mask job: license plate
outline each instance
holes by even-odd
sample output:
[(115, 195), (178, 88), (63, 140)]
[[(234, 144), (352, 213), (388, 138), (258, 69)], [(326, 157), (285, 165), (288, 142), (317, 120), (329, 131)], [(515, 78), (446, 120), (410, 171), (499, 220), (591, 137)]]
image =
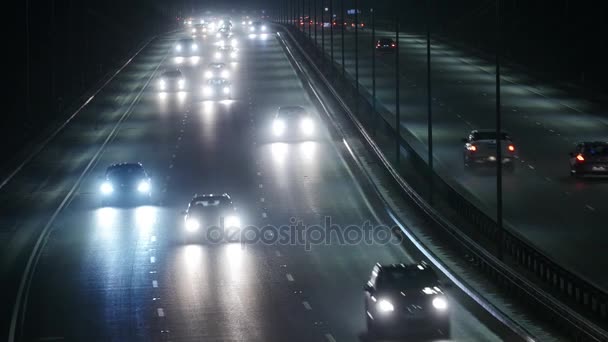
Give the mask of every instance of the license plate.
[(604, 166), (593, 166), (592, 169), (592, 171), (606, 171), (607, 168)]

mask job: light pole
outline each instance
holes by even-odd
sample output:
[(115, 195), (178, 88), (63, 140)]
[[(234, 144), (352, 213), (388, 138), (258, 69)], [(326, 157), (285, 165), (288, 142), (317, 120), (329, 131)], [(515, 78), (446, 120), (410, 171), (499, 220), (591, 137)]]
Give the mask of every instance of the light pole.
[(344, 38), (345, 40), (344, 29), (345, 31), (344, 22), (344, 13), (345, 15), (344, 8), (344, 0), (341, 0), (341, 24), (340, 22), (341, 28), (341, 55), (342, 71), (342, 75), (345, 76), (345, 45)]
[(395, 104), (395, 131), (396, 135), (395, 139), (396, 151), (396, 164), (398, 168), (400, 161), (400, 98), (400, 90), (399, 67), (399, 53), (400, 49), (399, 38), (399, 23), (398, 6), (395, 15), (395, 28), (396, 40), (397, 44), (395, 55), (395, 97), (396, 95)]
[(378, 121), (376, 115), (376, 66), (375, 37), (375, 16), (374, 9), (372, 8), (370, 9), (372, 33), (371, 37), (372, 69), (372, 116), (374, 117), (374, 121), (373, 134), (376, 134), (377, 125)]
[(358, 48), (358, 24), (359, 26), (358, 19), (358, 0), (355, 0), (354, 4), (355, 4), (355, 36), (355, 72), (356, 88), (357, 94), (358, 96), (359, 88), (359, 69)]
[(433, 145), (432, 112), (432, 102), (431, 98), (432, 94), (431, 81), (431, 47), (430, 32), (431, 8), (430, 4), (431, 0), (427, 0), (426, 3), (427, 9), (426, 24), (427, 56), (427, 94), (428, 124), (428, 156), (429, 178), (429, 201), (432, 205), (433, 199)]
[(502, 150), (501, 117), (501, 108), (500, 57), (502, 47), (501, 36), (500, 0), (496, 0), (496, 66), (496, 150), (496, 162), (497, 172), (496, 176), (497, 202), (497, 220), (499, 240), (498, 245), (498, 258), (502, 260), (503, 258), (503, 239), (504, 235), (503, 218), (502, 174)]
[(333, 0), (329, 0), (330, 24), (330, 55), (331, 65), (333, 65), (334, 59), (334, 46), (333, 41), (334, 43), (333, 36), (333, 22), (334, 24), (333, 18), (334, 14), (333, 9)]

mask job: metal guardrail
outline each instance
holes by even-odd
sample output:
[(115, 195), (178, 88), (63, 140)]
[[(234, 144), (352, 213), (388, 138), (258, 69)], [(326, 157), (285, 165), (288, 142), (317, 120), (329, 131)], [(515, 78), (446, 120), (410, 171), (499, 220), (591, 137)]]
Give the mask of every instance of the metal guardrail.
[[(410, 187), (379, 149), (364, 127), (355, 116), (351, 114), (351, 118), (373, 151), (379, 162), (389, 171), (404, 193), (409, 197), (440, 226), (454, 237), (471, 258), (472, 262), (483, 272), (492, 278), (514, 297), (526, 302), (550, 321), (557, 323), (569, 336), (578, 341), (608, 341), (608, 333), (605, 328), (608, 321), (608, 295), (600, 289), (562, 267), (522, 238), (510, 231), (499, 232), (497, 224), (493, 219), (467, 200), (447, 182), (435, 173), (434, 178), (452, 209), (470, 222), (477, 232), (496, 245), (502, 244), (505, 253), (510, 259), (510, 266), (504, 261), (499, 260), (486, 249), (478, 244), (429, 205)], [(327, 58), (326, 54), (320, 52), (306, 37), (302, 36), (301, 41), (307, 45), (307, 51), (316, 51), (320, 58)], [(415, 151), (400, 136), (400, 143), (404, 149)], [(517, 269), (522, 269), (535, 277), (531, 281)], [(427, 164), (416, 152), (413, 156), (419, 159), (415, 164)], [(313, 66), (314, 62), (305, 51), (301, 51)], [(289, 32), (289, 26), (287, 30), (293, 40), (299, 39)], [(391, 124), (382, 119), (389, 128)], [(334, 63), (324, 63), (334, 67)]]

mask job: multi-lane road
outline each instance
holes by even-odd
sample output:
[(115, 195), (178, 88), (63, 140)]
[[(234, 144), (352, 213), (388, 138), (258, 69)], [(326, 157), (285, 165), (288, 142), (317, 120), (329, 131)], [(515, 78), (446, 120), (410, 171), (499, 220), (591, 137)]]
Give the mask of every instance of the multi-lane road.
[[(608, 242), (608, 235), (605, 231), (608, 220), (608, 182), (604, 179), (576, 179), (569, 176), (568, 158), (578, 141), (608, 141), (608, 118), (605, 105), (592, 102), (537, 80), (523, 72), (506, 67), (502, 71), (502, 126), (513, 138), (519, 157), (513, 174), (504, 173), (503, 184), (504, 218), (509, 226), (555, 260), (604, 289), (608, 289), (608, 277), (604, 271), (608, 266), (607, 259), (595, 259), (592, 263), (585, 255), (600, 255)], [(495, 128), (495, 68), (492, 62), (475, 57), (475, 53), (457, 48), (438, 41), (432, 41), (432, 98), (434, 155), (436, 170), (472, 201), (494, 216), (496, 203), (495, 171), (475, 172), (464, 167), (462, 139), (473, 129)], [(399, 40), (400, 66), (400, 102), (401, 124), (403, 135), (425, 160), (427, 155), (427, 82), (426, 37), (401, 32)], [(376, 54), (376, 82), (378, 103), (391, 113), (395, 113), (395, 54)], [(372, 37), (370, 28), (359, 31), (359, 78), (362, 90), (372, 94)], [(348, 29), (345, 33), (345, 70), (351, 77), (355, 78), (355, 45), (354, 30)], [(334, 29), (334, 60), (341, 66), (341, 33), (339, 27)], [(378, 38), (395, 38), (394, 32), (379, 30), (375, 33)], [(325, 51), (330, 56), (330, 30), (325, 28)], [(321, 32), (317, 27), (317, 41), (321, 47)], [(395, 122), (390, 113), (385, 119), (389, 122)], [(303, 29), (308, 33), (307, 24)]]
[[(413, 262), (412, 256), (403, 245), (371, 243), (315, 245), (308, 251), (300, 244), (236, 243), (202, 243), (182, 244), (176, 237), (183, 228), (181, 213), (194, 193), (230, 193), (245, 223), (259, 227), (287, 225), (293, 217), (307, 224), (322, 224), (327, 215), (335, 225), (391, 224), (364, 186), (357, 171), (348, 167), (342, 145), (319, 124), (316, 139), (304, 142), (276, 143), (271, 139), (270, 122), (279, 105), (301, 105), (316, 113), (315, 104), (309, 97), (275, 36), (249, 38), (236, 28), (239, 50), (237, 61), (232, 63), (233, 101), (201, 101), (203, 67), (213, 60), (215, 38), (200, 39), (201, 57), (177, 59), (169, 53), (180, 33), (165, 35), (153, 41), (57, 137), (0, 191), (3, 206), (2, 271), (15, 275), (9, 270), (28, 234), (36, 235), (46, 225), (50, 231), (25, 296), (22, 321), (15, 333), (26, 340), (119, 341), (152, 340), (194, 341), (353, 341), (366, 338), (362, 288), (374, 263)], [(131, 207), (100, 207), (99, 182), (107, 164), (124, 161), (140, 161), (151, 174), (154, 205)], [(518, 340), (455, 287), (448, 290), (451, 301), (452, 339), (464, 341)], [(164, 69), (179, 67), (187, 74), (187, 92), (158, 94), (156, 75)], [(18, 285), (6, 287), (6, 293), (16, 293)], [(13, 306), (7, 306), (2, 313), (11, 315)], [(115, 135), (102, 145), (114, 127)], [(62, 209), (51, 217), (62, 200)]]

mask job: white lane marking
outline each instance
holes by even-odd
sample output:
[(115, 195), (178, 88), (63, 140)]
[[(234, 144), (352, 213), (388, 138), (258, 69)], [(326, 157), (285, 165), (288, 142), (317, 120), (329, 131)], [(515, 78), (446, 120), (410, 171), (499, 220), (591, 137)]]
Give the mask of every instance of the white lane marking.
[(260, 202), (265, 202), (265, 200), (262, 196), (260, 199)]
[(257, 172), (257, 175), (260, 176), (263, 174), (261, 172)]
[(336, 340), (333, 336), (332, 334), (328, 333), (326, 335), (325, 333), (325, 338), (326, 338), (328, 342), (336, 342)]
[(164, 309), (162, 308), (157, 308), (157, 313), (159, 317), (163, 317), (165, 316)]
[(156, 236), (152, 235), (154, 236), (151, 236), (151, 242), (156, 242)]
[(156, 288), (158, 287), (158, 283), (157, 280), (153, 280), (152, 283), (153, 287)]
[(172, 158), (176, 158), (176, 155), (174, 154), (173, 153)]
[(173, 168), (173, 164), (170, 164), (169, 167), (171, 170)]
[(287, 273), (286, 276), (287, 280), (291, 282), (295, 281), (294, 280), (294, 277), (289, 273)]
[(281, 252), (277, 250), (278, 251), (275, 251), (276, 256), (280, 257), (281, 256)]
[(263, 188), (263, 184), (259, 184), (259, 188)]
[(179, 138), (178, 136), (178, 140), (181, 140), (182, 139), (181, 135)]
[(530, 165), (528, 165), (529, 168), (533, 170), (535, 169), (534, 166)]
[(151, 256), (150, 258), (150, 262), (153, 263), (155, 263), (156, 259), (155, 256)]
[(591, 211), (595, 211), (595, 208), (589, 205), (585, 205), (587, 206), (585, 207)]
[(306, 310), (312, 310), (312, 308), (308, 302), (307, 301), (303, 301), (302, 303)]
[(267, 218), (267, 214), (264, 212), (263, 211), (262, 216), (263, 218)]
[(545, 177), (545, 180), (549, 182), (553, 181), (550, 179), (552, 178), (547, 177)]

